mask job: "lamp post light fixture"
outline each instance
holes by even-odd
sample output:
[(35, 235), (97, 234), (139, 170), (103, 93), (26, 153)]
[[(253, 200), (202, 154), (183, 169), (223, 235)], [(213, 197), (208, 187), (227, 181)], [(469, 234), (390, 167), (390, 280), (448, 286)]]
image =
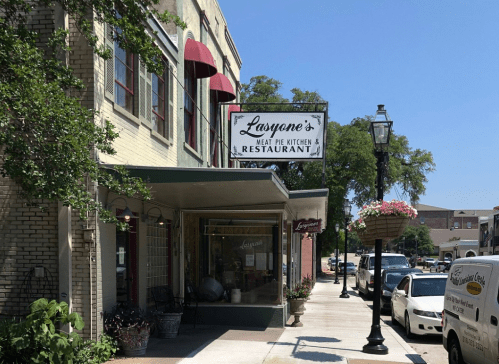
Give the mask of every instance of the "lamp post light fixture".
[(335, 225), (336, 239), (336, 252), (335, 257), (336, 255), (335, 270), (335, 279), (334, 284), (338, 284), (340, 283), (338, 279), (338, 268), (339, 250), (339, 246), (338, 248), (339, 240), (339, 223), (336, 223)]
[(346, 267), (347, 261), (347, 252), (348, 230), (348, 225), (350, 217), (351, 207), (350, 201), (347, 199), (345, 199), (343, 205), (344, 214), (345, 218), (344, 228), (345, 234), (345, 243), (344, 262), (344, 266), (343, 271), (344, 275), (343, 280), (343, 288), (341, 293), (340, 298), (349, 298), (349, 294), (347, 292), (347, 271)]
[[(390, 141), (391, 131), (393, 123), (384, 108), (384, 105), (377, 105), (378, 109), (374, 118), (371, 122), (369, 131), (373, 141), (375, 153), (377, 160), (377, 176), (376, 180), (377, 196), (378, 201), (383, 201), (384, 183), (385, 174), (389, 159), (388, 154), (388, 149)], [(381, 271), (382, 239), (375, 239), (375, 258), (374, 281), (373, 311), (371, 331), (367, 339), (368, 343), (363, 348), (363, 352), (373, 354), (388, 354), (388, 348), (383, 343), (384, 339), (381, 333), (380, 318)]]

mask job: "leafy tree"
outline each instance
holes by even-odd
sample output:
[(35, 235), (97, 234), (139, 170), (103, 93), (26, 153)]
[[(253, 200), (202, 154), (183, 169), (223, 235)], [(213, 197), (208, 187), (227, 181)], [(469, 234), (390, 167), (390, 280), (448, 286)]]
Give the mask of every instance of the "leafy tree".
[(416, 235), (417, 237), (417, 246), (418, 254), (423, 251), (429, 252), (429, 254), (433, 254), (434, 249), (434, 245), (432, 240), (430, 236), (430, 229), (427, 225), (413, 226), (409, 225), (406, 228), (402, 236), (392, 241), (392, 244), (400, 246), (402, 248), (404, 240), (405, 238), (405, 251), (411, 254), (415, 254), (416, 250)]
[(68, 30), (56, 28), (48, 38), (48, 43), (41, 42), (37, 33), (30, 28), (30, 19), (38, 8), (54, 9), (54, 3), (65, 10), (95, 53), (108, 60), (110, 52), (105, 50), (102, 40), (94, 34), (93, 21), (108, 23), (121, 30), (111, 33), (121, 47), (139, 55), (149, 71), (160, 73), (162, 68), (161, 52), (143, 26), (151, 15), (155, 15), (164, 23), (172, 21), (179, 26), (185, 27), (178, 17), (154, 9), (160, 0), (95, 0), (55, 1), (41, 0), (35, 1), (13, 0), (0, 2), (0, 142), (3, 156), (0, 173), (16, 182), (21, 188), (20, 195), (33, 205), (39, 204), (41, 200), (60, 201), (65, 205), (79, 209), (81, 218), (85, 219), (89, 212), (96, 211), (104, 222), (117, 222), (110, 212), (102, 207), (88, 190), (90, 183), (95, 182), (115, 192), (129, 197), (139, 194), (145, 199), (150, 199), (150, 192), (140, 179), (130, 178), (124, 168), (117, 168), (111, 171), (100, 168), (96, 159), (97, 153), (115, 154), (112, 143), (118, 136), (112, 124), (106, 120), (102, 128), (96, 124), (98, 113), (82, 106), (74, 92), (84, 89), (84, 83), (74, 75), (73, 70), (62, 62), (61, 52), (72, 50), (67, 45)]

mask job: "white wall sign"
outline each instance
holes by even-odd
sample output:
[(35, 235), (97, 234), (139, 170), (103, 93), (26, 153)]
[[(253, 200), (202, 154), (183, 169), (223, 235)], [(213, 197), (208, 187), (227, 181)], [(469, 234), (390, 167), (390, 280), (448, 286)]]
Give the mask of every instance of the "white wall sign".
[(230, 148), (231, 152), (230, 158), (244, 160), (315, 160), (323, 158), (324, 148), (324, 128), (325, 112), (231, 112)]

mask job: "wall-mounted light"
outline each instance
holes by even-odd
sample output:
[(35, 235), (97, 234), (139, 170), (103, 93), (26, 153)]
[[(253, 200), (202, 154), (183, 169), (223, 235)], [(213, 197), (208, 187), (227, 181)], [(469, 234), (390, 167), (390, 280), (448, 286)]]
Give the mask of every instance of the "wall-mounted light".
[(160, 224), (158, 225), (162, 226), (166, 223), (166, 219), (162, 216), (162, 213), (159, 207), (151, 207), (144, 216), (144, 220), (142, 221), (146, 221), (150, 218), (149, 213), (150, 211), (154, 209), (158, 209), (160, 213), (160, 216), (156, 219), (155, 223)]
[(124, 201), (126, 206), (124, 210), (120, 215), (119, 215), (115, 217), (120, 218), (124, 219), (125, 222), (129, 222), (131, 218), (135, 219), (139, 218), (138, 217), (134, 215), (128, 206), (127, 203), (126, 199), (122, 197), (117, 197), (107, 205), (107, 209), (111, 209), (111, 208), (116, 200), (120, 199)]

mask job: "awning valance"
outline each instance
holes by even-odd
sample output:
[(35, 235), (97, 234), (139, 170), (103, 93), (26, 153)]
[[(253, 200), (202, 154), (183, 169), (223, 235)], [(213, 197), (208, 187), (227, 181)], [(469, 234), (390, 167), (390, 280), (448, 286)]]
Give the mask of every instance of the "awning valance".
[(229, 79), (225, 75), (218, 73), (210, 78), (210, 90), (215, 91), (217, 95), (218, 102), (227, 102), (236, 99), (236, 95), (232, 86)]
[(230, 122), (231, 118), (231, 113), (233, 112), (237, 112), (241, 111), (241, 110), (240, 106), (236, 105), (229, 105), (228, 110), (228, 119)]
[(214, 59), (211, 53), (207, 47), (202, 43), (189, 38), (186, 42), (185, 46), (184, 57), (185, 60), (194, 62), (195, 78), (203, 78), (210, 77), (216, 74), (217, 70)]

